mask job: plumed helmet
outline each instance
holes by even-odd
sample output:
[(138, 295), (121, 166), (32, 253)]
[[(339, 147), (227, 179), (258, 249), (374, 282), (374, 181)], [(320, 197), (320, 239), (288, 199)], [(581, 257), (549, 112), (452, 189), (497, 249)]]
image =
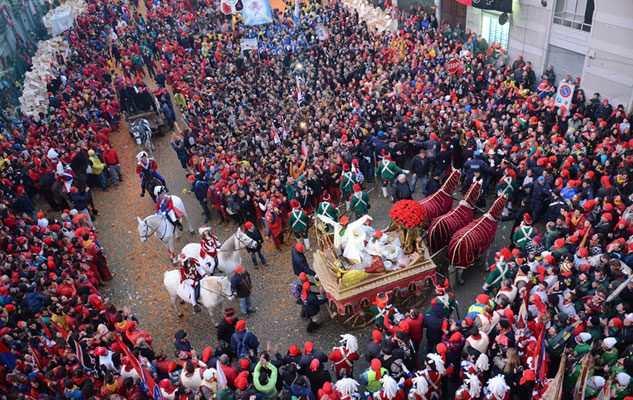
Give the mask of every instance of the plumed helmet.
[(156, 186), (154, 189), (154, 195), (157, 196), (160, 194), (165, 192), (165, 188), (162, 186)]
[(136, 156), (137, 160), (139, 160), (144, 157), (148, 157), (148, 156), (147, 152), (143, 151), (139, 152)]

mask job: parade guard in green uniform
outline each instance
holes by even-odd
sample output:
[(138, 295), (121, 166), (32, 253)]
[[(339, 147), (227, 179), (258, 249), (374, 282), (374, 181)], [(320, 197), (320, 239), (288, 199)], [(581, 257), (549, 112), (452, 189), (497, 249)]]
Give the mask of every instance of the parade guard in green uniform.
[(382, 159), (379, 163), (376, 170), (376, 176), (380, 178), (382, 185), (382, 189), (383, 195), (386, 199), (389, 194), (388, 190), (393, 184), (397, 176), (402, 173), (408, 174), (410, 172), (408, 170), (404, 170), (397, 166), (395, 162), (393, 162), (391, 156), (387, 151), (383, 150), (382, 155)]
[(308, 232), (309, 220), (307, 213), (302, 209), (299, 203), (295, 198), (289, 202), (292, 210), (289, 214), (289, 223), (295, 235), (297, 243), (301, 243), (301, 239), (304, 239), (305, 248), (309, 250), (310, 248), (310, 244), (308, 236)]
[(367, 214), (369, 210), (370, 206), (369, 201), (369, 195), (363, 190), (359, 184), (355, 184), (353, 187), (354, 191), (350, 198), (351, 209), (354, 211), (357, 219)]
[(350, 168), (349, 164), (345, 163), (343, 165), (343, 171), (340, 178), (340, 182), (339, 186), (341, 193), (341, 199), (345, 199), (346, 211), (350, 211), (350, 197), (353, 192), (353, 188), (356, 183), (356, 180), (354, 175)]
[(520, 225), (515, 229), (512, 239), (516, 247), (523, 251), (528, 243), (536, 236), (537, 232), (535, 228), (531, 226), (532, 221), (530, 215), (526, 212)]

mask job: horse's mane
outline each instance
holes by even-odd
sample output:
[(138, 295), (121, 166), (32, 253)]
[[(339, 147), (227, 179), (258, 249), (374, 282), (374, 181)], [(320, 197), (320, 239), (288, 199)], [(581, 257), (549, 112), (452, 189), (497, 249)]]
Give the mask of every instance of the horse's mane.
[(234, 233), (234, 234), (230, 236), (224, 241), (220, 247), (221, 251), (235, 251), (235, 235), (238, 233)]

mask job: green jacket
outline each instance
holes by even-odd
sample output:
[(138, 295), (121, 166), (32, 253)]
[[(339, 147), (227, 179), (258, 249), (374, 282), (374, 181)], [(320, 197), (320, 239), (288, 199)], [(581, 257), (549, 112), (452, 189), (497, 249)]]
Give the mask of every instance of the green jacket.
[(295, 233), (304, 232), (308, 231), (308, 224), (309, 220), (307, 215), (304, 210), (294, 209), (289, 214), (289, 224)]
[(378, 177), (379, 175), (383, 182), (383, 184), (386, 183), (390, 185), (394, 182), (397, 176), (403, 172), (403, 170), (397, 166), (395, 162), (386, 159), (382, 159), (379, 163), (376, 172)]
[(277, 397), (278, 393), (276, 387), (278, 371), (276, 367), (272, 363), (268, 363), (267, 367), (265, 367), (271, 371), (268, 381), (266, 385), (261, 385), (260, 380), (260, 374), (262, 366), (260, 361), (258, 362), (254, 370), (253, 381), (255, 387), (260, 393), (264, 394), (267, 398), (271, 399)]
[[(341, 176), (341, 180), (339, 186), (340, 190), (345, 194), (350, 195), (353, 191), (353, 187), (356, 182), (354, 176), (354, 174), (350, 171), (344, 171)], [(344, 198), (344, 200), (349, 200), (346, 198)]]
[(327, 217), (335, 221), (338, 221), (338, 217), (336, 208), (333, 207), (331, 203), (326, 201), (323, 201), (318, 205), (317, 210), (317, 215), (322, 215)]
[(369, 203), (369, 197), (367, 193), (363, 191), (355, 192), (351, 197), (350, 202), (350, 206), (352, 210), (356, 213), (357, 217), (363, 216), (363, 215), (367, 214), (370, 206)]

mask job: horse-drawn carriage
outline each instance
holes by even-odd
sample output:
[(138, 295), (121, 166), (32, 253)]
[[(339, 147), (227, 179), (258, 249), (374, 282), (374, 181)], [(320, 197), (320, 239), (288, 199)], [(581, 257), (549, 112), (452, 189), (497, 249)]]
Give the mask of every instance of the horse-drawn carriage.
[[(327, 308), (330, 316), (347, 329), (356, 329), (368, 326), (374, 322), (374, 316), (370, 309), (373, 300), (381, 293), (388, 295), (392, 302), (401, 309), (406, 310), (413, 307), (418, 307), (424, 304), (432, 292), (436, 280), (435, 265), (421, 240), (417, 242), (416, 250), (407, 256), (408, 263), (392, 271), (367, 273), (354, 269), (348, 269), (344, 267), (345, 261), (337, 255), (333, 244), (332, 234), (327, 232), (324, 224), (317, 219), (315, 225), (317, 239), (319, 249), (315, 251), (313, 267), (317, 274), (323, 289), (328, 299)], [(398, 236), (396, 230), (390, 229), (383, 231), (385, 235)]]
[(161, 112), (159, 102), (153, 94), (146, 90), (137, 91), (131, 87), (127, 87), (119, 90), (119, 96), (121, 103), (121, 107), (127, 124), (130, 129), (130, 134), (136, 139), (133, 133), (133, 127), (139, 123), (137, 121), (146, 120), (153, 135), (164, 136), (169, 130), (168, 124)]

